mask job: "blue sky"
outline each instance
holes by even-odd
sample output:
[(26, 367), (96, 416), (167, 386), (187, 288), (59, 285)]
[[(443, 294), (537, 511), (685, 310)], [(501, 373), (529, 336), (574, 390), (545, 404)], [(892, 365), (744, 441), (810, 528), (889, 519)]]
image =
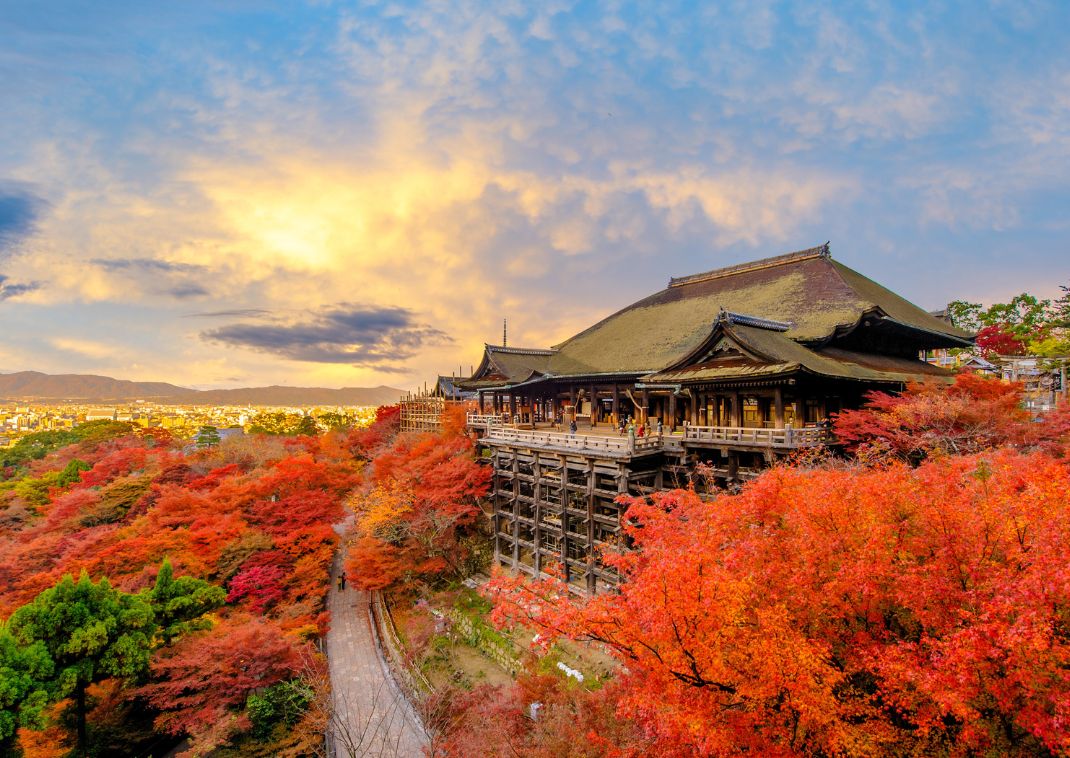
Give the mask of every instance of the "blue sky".
[(679, 275), (831, 241), (833, 256), (929, 309), (956, 298), (992, 302), (1024, 290), (1051, 296), (1070, 278), (1070, 5), (1063, 3), (508, 3), (25, 2), (7, 0), (0, 10), (0, 369), (97, 372), (201, 386), (280, 383), (413, 386), (429, 376), (478, 361), (481, 342), (498, 340), (502, 316), (510, 319), (511, 343), (553, 344)]

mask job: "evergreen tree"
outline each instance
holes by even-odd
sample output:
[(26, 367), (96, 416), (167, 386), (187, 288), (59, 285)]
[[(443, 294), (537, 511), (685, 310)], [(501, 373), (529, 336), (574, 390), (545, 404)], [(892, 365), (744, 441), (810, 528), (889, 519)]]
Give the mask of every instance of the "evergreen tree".
[(4, 627), (0, 626), (0, 756), (17, 754), (15, 744), (17, 729), (21, 726), (33, 727), (39, 725), (42, 710), (49, 700), (48, 685), (53, 673), (53, 664), (42, 642), (35, 642), (27, 646), (20, 646), (13, 635)]
[(202, 448), (207, 448), (217, 445), (221, 442), (221, 438), (216, 427), (208, 425), (205, 425), (200, 427), (196, 440), (197, 447)]
[(226, 599), (226, 591), (222, 588), (191, 576), (174, 577), (172, 563), (166, 558), (160, 567), (154, 588), (143, 593), (152, 606), (162, 640), (168, 645), (177, 637), (190, 631), (208, 628), (211, 623), (203, 618), (205, 614), (223, 605)]
[(55, 666), (48, 686), (54, 699), (73, 697), (77, 724), (77, 755), (86, 755), (86, 690), (89, 685), (110, 677), (132, 680), (147, 672), (155, 629), (153, 610), (147, 599), (113, 589), (105, 577), (95, 584), (84, 571), (76, 583), (68, 573), (55, 587), (44, 591), (33, 601), (15, 611), (9, 622), (10, 632), (21, 646), (33, 648), (35, 642), (41, 644)]

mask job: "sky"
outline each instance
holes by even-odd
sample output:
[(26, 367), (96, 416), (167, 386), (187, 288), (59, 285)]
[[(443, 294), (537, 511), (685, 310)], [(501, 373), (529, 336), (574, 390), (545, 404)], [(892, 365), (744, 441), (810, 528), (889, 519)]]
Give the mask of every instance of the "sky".
[(412, 387), (478, 363), (484, 342), (498, 343), (507, 317), (510, 345), (549, 347), (682, 275), (831, 242), (832, 256), (930, 310), (958, 298), (990, 304), (1022, 291), (1054, 297), (1070, 269), (1070, 2), (656, 2), (336, 2), (3, 0), (0, 4), (0, 370), (90, 373), (208, 388), (273, 384)]

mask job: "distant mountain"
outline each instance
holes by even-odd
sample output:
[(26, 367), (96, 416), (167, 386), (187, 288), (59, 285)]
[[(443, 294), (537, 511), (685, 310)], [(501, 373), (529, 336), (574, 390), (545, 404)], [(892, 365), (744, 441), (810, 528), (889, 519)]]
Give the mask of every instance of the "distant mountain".
[(26, 371), (8, 374), (0, 374), (0, 398), (13, 399), (97, 400), (154, 399), (193, 392), (193, 390), (162, 382), (133, 382), (104, 376), (71, 374), (50, 375), (34, 371)]
[(135, 382), (102, 376), (73, 374), (51, 375), (33, 371), (0, 374), (0, 399), (15, 400), (82, 401), (100, 402), (142, 400), (174, 404), (299, 406), (304, 405), (380, 405), (394, 403), (403, 394), (401, 390), (385, 386), (370, 388), (345, 388), (339, 389), (278, 386), (201, 391), (161, 382)]

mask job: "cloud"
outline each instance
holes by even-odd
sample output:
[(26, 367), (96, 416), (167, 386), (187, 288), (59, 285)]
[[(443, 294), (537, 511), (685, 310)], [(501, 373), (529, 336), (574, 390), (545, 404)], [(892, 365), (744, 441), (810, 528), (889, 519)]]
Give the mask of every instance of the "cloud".
[(40, 289), (44, 286), (42, 282), (34, 281), (23, 283), (18, 283), (10, 282), (8, 276), (0, 275), (0, 301), (8, 300)]
[(189, 318), (249, 318), (270, 315), (272, 312), (266, 309), (250, 308), (239, 309), (221, 310), (215, 311), (186, 314), (182, 317)]
[(156, 274), (185, 273), (207, 272), (206, 266), (149, 258), (137, 258), (103, 259), (93, 259), (89, 262), (109, 272), (125, 271), (142, 272)]
[(450, 344), (451, 338), (442, 331), (416, 321), (413, 313), (406, 308), (359, 306), (343, 303), (323, 310), (304, 320), (266, 324), (234, 324), (202, 332), (202, 338), (230, 346), (246, 348), (299, 361), (373, 367), (378, 371), (399, 372), (405, 370), (393, 364), (411, 358), (422, 346)]
[(33, 234), (36, 229), (38, 220), (46, 205), (45, 201), (29, 192), (0, 186), (0, 255), (10, 251), (26, 238)]
[(162, 290), (162, 294), (167, 294), (177, 299), (189, 299), (206, 296), (210, 294), (209, 290), (202, 286), (197, 284), (184, 284)]
[(72, 353), (97, 360), (113, 358), (124, 350), (114, 345), (91, 340), (65, 337), (55, 337), (48, 341), (51, 346), (57, 350), (67, 353)]
[(112, 275), (129, 278), (139, 282), (146, 279), (150, 286), (146, 287), (145, 291), (181, 300), (206, 297), (211, 294), (210, 290), (196, 280), (198, 276), (208, 275), (212, 270), (207, 266), (164, 259), (139, 257), (137, 258), (96, 258), (88, 261), (93, 265)]

